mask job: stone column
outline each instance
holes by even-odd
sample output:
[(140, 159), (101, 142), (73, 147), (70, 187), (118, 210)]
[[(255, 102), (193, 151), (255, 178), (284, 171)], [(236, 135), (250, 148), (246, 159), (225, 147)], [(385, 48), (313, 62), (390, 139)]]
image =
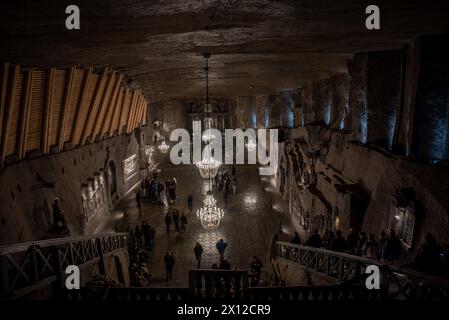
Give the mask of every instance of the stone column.
[(343, 129), (345, 124), (345, 119), (348, 113), (348, 106), (349, 84), (349, 79), (348, 74), (344, 73), (339, 73), (337, 74), (332, 74), (330, 79), (332, 96), (332, 101), (331, 114), (330, 127), (334, 129)]
[(309, 82), (309, 83), (303, 86), (302, 89), (302, 102), (304, 117), (304, 125), (308, 125), (314, 123), (315, 121), (315, 111), (313, 108), (313, 86), (312, 82)]
[(330, 110), (331, 104), (330, 83), (330, 79), (324, 79), (322, 80), (318, 80), (313, 82), (313, 104), (315, 112), (315, 122), (323, 124), (327, 126), (330, 124)]
[(423, 158), (438, 159), (447, 159), (449, 156), (449, 98), (449, 34), (441, 35), (424, 36), (421, 40), (419, 76), (417, 86), (413, 128), (412, 153)]
[(366, 97), (367, 93), (367, 64), (368, 58), (367, 54), (356, 54), (353, 59), (348, 61), (348, 70), (350, 74), (349, 97), (349, 102), (352, 127), (352, 140), (365, 144), (367, 140), (367, 129), (368, 120), (367, 116), (368, 114)]
[(401, 49), (388, 51), (372, 52), (368, 53), (367, 95), (368, 111), (368, 142), (372, 143), (388, 150), (392, 149), (396, 128), (397, 117), (401, 102), (402, 66), (403, 58)]

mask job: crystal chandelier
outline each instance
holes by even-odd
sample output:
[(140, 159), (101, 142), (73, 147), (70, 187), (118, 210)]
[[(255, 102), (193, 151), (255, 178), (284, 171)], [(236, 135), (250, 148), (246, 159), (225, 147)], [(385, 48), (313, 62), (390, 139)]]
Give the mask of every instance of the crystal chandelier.
[(197, 216), (200, 220), (202, 227), (207, 230), (212, 230), (217, 229), (224, 215), (224, 210), (216, 206), (216, 202), (211, 191), (209, 191), (206, 196), (203, 202), (203, 207), (197, 210)]
[(256, 142), (253, 140), (255, 139), (249, 138), (247, 144), (246, 142), (246, 146), (249, 152), (250, 151), (255, 151), (257, 146)]
[(170, 146), (166, 144), (165, 141), (166, 140), (162, 140), (161, 144), (158, 147), (158, 148), (160, 152), (165, 154), (166, 153), (168, 152), (169, 147)]
[[(168, 152), (169, 147), (170, 146), (166, 144), (164, 135), (159, 133), (159, 131), (156, 132), (157, 140), (157, 141), (162, 140), (160, 144), (158, 146), (159, 151), (164, 154)], [(160, 105), (161, 113), (161, 119), (160, 123), (161, 127), (161, 131), (163, 132), (163, 98), (162, 89), (160, 93), (161, 95)]]
[(209, 145), (208, 144), (205, 148), (204, 152), (204, 156), (202, 160), (196, 163), (196, 165), (198, 168), (202, 177), (203, 178), (207, 179), (211, 179), (215, 177), (221, 164), (219, 161), (213, 158)]
[[(206, 145), (203, 156), (202, 160), (196, 163), (202, 177), (212, 179), (217, 175), (221, 162), (213, 158), (211, 150), (209, 145)], [(208, 60), (210, 56), (209, 54), (204, 54), (206, 61), (206, 66), (204, 69), (206, 73), (206, 98), (205, 111), (206, 113), (205, 118), (208, 130), (211, 128), (211, 119), (209, 116), (210, 107), (209, 103), (208, 86), (208, 73), (209, 69), (208, 64)], [(211, 141), (214, 137), (214, 135), (210, 133), (203, 134), (203, 141)]]

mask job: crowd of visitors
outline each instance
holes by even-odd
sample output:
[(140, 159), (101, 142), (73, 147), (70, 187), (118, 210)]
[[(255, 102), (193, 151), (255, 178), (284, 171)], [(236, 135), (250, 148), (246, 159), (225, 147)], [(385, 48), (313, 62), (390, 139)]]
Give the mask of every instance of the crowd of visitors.
[[(378, 241), (373, 233), (367, 234), (363, 231), (358, 232), (352, 228), (345, 239), (340, 229), (335, 232), (328, 230), (321, 236), (316, 228), (306, 241), (304, 245), (317, 248), (322, 247), (334, 251), (360, 256), (390, 264), (398, 264), (406, 251), (403, 246), (401, 241), (397, 236), (395, 230), (391, 230), (388, 232), (381, 230)], [(449, 250), (444, 252), (431, 233), (428, 233), (425, 238), (425, 242), (420, 247), (413, 262), (400, 267), (412, 267), (418, 271), (430, 274), (444, 276), (448, 273), (449, 268)], [(290, 242), (296, 244), (301, 244), (301, 239), (296, 232)]]
[(171, 230), (170, 227), (172, 223), (174, 224), (175, 228), (176, 231), (185, 232), (186, 230), (186, 225), (188, 224), (188, 220), (186, 215), (184, 211), (180, 212), (175, 208), (171, 209), (166, 212), (164, 220), (166, 225), (166, 230), (168, 234)]
[(136, 194), (136, 202), (140, 211), (141, 207), (141, 201), (142, 199), (150, 201), (153, 203), (157, 203), (166, 207), (170, 204), (176, 203), (176, 195), (177, 181), (175, 177), (167, 180), (163, 184), (160, 180), (159, 175), (159, 171), (155, 170), (152, 177), (148, 177), (142, 180), (140, 188)]
[(130, 269), (131, 280), (132, 286), (141, 287), (148, 286), (150, 283), (151, 275), (147, 267), (149, 253), (154, 249), (156, 232), (153, 226), (149, 224), (144, 220), (141, 225), (137, 225), (133, 228), (129, 227), (128, 231), (130, 240), (130, 258), (131, 262)]
[(220, 168), (215, 178), (216, 179), (216, 183), (218, 186), (218, 190), (222, 193), (225, 207), (227, 207), (228, 199), (231, 192), (234, 196), (236, 195), (237, 187), (236, 169), (235, 165), (233, 165), (230, 174), (228, 170), (227, 170), (223, 168)]

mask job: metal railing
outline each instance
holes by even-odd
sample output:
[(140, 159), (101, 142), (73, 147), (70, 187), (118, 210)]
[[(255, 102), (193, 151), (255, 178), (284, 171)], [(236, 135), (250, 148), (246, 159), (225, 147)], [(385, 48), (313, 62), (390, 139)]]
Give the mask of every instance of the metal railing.
[(406, 269), (400, 268), (379, 262), (379, 261), (352, 255), (319, 248), (297, 245), (290, 243), (279, 241), (275, 243), (273, 251), (276, 258), (292, 263), (296, 264), (310, 271), (316, 272), (336, 280), (339, 284), (346, 281), (353, 281), (359, 279), (361, 285), (366, 277), (365, 271), (368, 265), (373, 265), (378, 266), (381, 274), (380, 279), (381, 285), (380, 298), (385, 299), (426, 299), (449, 300), (449, 280), (443, 279)]
[(128, 233), (113, 233), (100, 235), (60, 238), (29, 242), (11, 245), (0, 246), (0, 298), (17, 298), (38, 290), (51, 286), (61, 289), (64, 271), (68, 265), (76, 265), (81, 269), (85, 268), (96, 263), (99, 265), (100, 272), (105, 273), (104, 256), (127, 247)]

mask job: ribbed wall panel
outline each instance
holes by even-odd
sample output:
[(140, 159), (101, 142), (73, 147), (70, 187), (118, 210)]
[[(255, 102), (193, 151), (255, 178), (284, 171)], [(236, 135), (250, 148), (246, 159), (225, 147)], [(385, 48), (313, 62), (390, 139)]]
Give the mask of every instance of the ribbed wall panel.
[(82, 70), (76, 70), (74, 74), (72, 87), (70, 93), (71, 97), (69, 106), (67, 112), (67, 120), (65, 129), (64, 134), (64, 142), (68, 142), (71, 138), (75, 115), (77, 110), (81, 92), (82, 85), (84, 77), (86, 71)]
[(56, 70), (55, 75), (53, 95), (53, 99), (52, 100), (53, 104), (51, 108), (52, 111), (50, 117), (50, 128), (49, 132), (50, 136), (50, 145), (57, 145), (57, 140), (59, 129), (60, 118), (62, 110), (62, 106), (64, 102), (65, 90), (68, 72), (65, 70)]
[(22, 95), (22, 91), (24, 78), (24, 76), (21, 72), (17, 77), (16, 87), (12, 98), (11, 119), (9, 131), (8, 135), (6, 156), (12, 155), (16, 153), (17, 147), (16, 145), (17, 141), (17, 134), (19, 117), (20, 111), (20, 107)]
[(80, 129), (76, 134), (76, 140), (78, 143), (82, 135), (82, 133), (84, 129), (85, 123), (88, 119), (87, 120), (87, 115), (89, 112), (89, 110), (92, 106), (94, 99), (94, 94), (96, 90), (96, 87), (100, 78), (100, 75), (94, 74), (93, 74), (90, 79), (86, 92), (85, 100), (82, 106), (82, 109), (80, 115)]
[(31, 92), (28, 122), (26, 141), (25, 148), (25, 152), (36, 150), (40, 148), (41, 136), (42, 122), (43, 108), (46, 90), (47, 75), (47, 71), (34, 71), (33, 76), (33, 80), (31, 84)]

